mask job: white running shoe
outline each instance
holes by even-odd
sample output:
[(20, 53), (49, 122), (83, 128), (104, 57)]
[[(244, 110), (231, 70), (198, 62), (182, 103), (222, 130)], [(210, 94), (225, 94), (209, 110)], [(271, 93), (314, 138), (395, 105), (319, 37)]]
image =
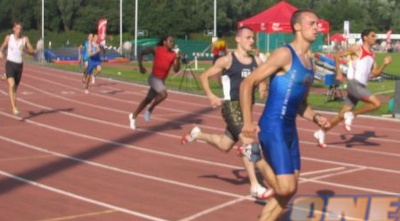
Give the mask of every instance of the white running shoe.
[(256, 198), (257, 199), (263, 199), (261, 200), (267, 199), (271, 197), (275, 194), (275, 191), (271, 188), (267, 189), (260, 185), (258, 185), (250, 188), (252, 189), (250, 190), (252, 197)]
[(13, 112), (14, 117), (15, 116), (19, 116), (20, 115), (20, 111), (18, 109), (14, 109)]
[(95, 82), (95, 76), (91, 76), (91, 84), (93, 84), (94, 86)]
[(351, 130), (352, 122), (354, 118), (354, 114), (351, 112), (345, 112), (344, 114), (344, 118), (345, 128), (347, 132), (350, 132)]
[(147, 109), (144, 115), (144, 120), (147, 122), (149, 122), (151, 117), (151, 112), (148, 110)]
[(133, 131), (134, 130), (136, 129), (136, 121), (133, 117), (133, 113), (131, 113), (130, 115), (129, 113), (130, 127)]
[(324, 131), (320, 129), (321, 130), (316, 131), (314, 134), (314, 138), (317, 139), (317, 144), (318, 142), (317, 146), (319, 146), (321, 148), (325, 148), (328, 146), (325, 143), (325, 133)]
[(89, 90), (87, 89), (85, 89), (85, 94), (89, 94)]
[(237, 147), (237, 151), (239, 155), (244, 156), (251, 162), (257, 163), (256, 162), (260, 160), (261, 160), (262, 156), (261, 155), (261, 151), (259, 145), (260, 144), (254, 143), (253, 144), (249, 144), (240, 146)]
[(196, 127), (193, 127), (191, 131), (190, 132), (190, 133), (184, 135), (181, 139), (181, 143), (184, 144), (188, 142), (193, 142), (201, 132), (201, 130), (198, 126), (194, 126)]

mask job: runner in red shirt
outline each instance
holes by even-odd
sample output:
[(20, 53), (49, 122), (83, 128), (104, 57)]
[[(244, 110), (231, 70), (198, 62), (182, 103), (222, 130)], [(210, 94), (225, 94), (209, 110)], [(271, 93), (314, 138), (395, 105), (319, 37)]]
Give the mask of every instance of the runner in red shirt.
[(148, 92), (146, 97), (142, 101), (133, 113), (129, 114), (130, 124), (131, 129), (136, 130), (136, 118), (138, 114), (145, 109), (147, 105), (151, 103), (150, 107), (146, 111), (144, 117), (146, 122), (150, 121), (150, 117), (153, 110), (160, 103), (167, 98), (167, 90), (165, 84), (165, 80), (167, 77), (172, 66), (174, 71), (177, 72), (180, 70), (180, 54), (173, 51), (174, 43), (174, 38), (171, 36), (164, 36), (160, 41), (156, 47), (146, 49), (141, 52), (138, 58), (139, 67), (141, 73), (146, 73), (146, 69), (144, 67), (142, 63), (144, 55), (152, 53), (154, 57), (153, 61), (153, 65), (152, 72), (149, 77), (148, 81), (150, 88)]

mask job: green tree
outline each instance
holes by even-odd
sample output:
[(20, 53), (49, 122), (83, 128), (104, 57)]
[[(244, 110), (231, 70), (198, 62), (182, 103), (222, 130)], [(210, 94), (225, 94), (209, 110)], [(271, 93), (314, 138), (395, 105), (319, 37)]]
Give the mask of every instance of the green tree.
[(71, 30), (73, 24), (74, 18), (78, 10), (82, 4), (82, 0), (57, 0), (57, 4), (58, 10), (60, 14), (61, 19), (63, 26), (64, 31), (68, 32), (69, 31)]

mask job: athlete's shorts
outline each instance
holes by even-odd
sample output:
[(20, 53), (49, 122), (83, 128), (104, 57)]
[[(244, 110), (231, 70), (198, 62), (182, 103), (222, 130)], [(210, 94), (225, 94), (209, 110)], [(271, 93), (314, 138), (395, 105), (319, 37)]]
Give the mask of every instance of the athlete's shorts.
[(92, 75), (94, 69), (101, 65), (101, 61), (93, 61), (89, 60), (88, 65), (88, 70), (87, 74), (90, 75)]
[(150, 75), (148, 78), (148, 83), (150, 87), (150, 88), (146, 97), (146, 98), (151, 100), (157, 96), (160, 93), (167, 90), (166, 86), (165, 85), (165, 79), (161, 79), (156, 77), (152, 74), (150, 74)]
[(221, 113), (224, 120), (227, 126), (225, 131), (225, 135), (232, 139), (233, 141), (237, 142), (239, 139), (239, 135), (241, 132), (243, 125), (243, 119), (239, 101), (224, 101), (222, 105)]
[(22, 76), (23, 67), (23, 63), (17, 63), (10, 61), (7, 60), (5, 65), (6, 75), (7, 78), (14, 78), (15, 84), (16, 85), (18, 86), (21, 80)]
[(301, 166), (300, 154), (299, 147), (299, 143), (297, 131), (294, 125), (284, 125), (283, 123), (279, 123), (275, 125), (271, 124), (268, 128), (262, 128), (259, 134), (259, 138), (260, 144), (262, 148), (264, 157), (274, 171), (276, 175), (293, 174), (296, 170), (300, 172)]
[(350, 106), (353, 107), (357, 105), (358, 101), (363, 100), (363, 101), (367, 101), (372, 94), (366, 87), (365, 85), (355, 80), (349, 80), (347, 84), (347, 96), (344, 102), (345, 104)]
[(89, 56), (87, 55), (83, 55), (83, 60), (82, 58), (83, 62), (85, 62), (89, 61)]

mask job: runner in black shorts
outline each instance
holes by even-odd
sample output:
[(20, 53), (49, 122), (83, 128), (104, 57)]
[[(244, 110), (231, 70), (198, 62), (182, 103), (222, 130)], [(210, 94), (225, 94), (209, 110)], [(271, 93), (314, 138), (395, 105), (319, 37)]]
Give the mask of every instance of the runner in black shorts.
[(5, 66), (6, 72), (5, 72), (7, 80), (9, 78), (13, 78), (15, 82), (15, 85), (17, 88), (21, 80), (23, 68), (23, 63), (17, 63), (7, 60)]
[[(234, 52), (219, 58), (214, 65), (205, 71), (200, 77), (203, 89), (208, 97), (213, 108), (222, 106), (221, 114), (226, 124), (225, 134), (210, 134), (202, 132), (198, 126), (194, 127), (190, 132), (182, 137), (182, 143), (190, 142), (196, 140), (200, 140), (205, 141), (219, 150), (226, 152), (230, 151), (239, 140), (240, 142), (240, 150), (246, 150), (241, 146), (253, 143), (253, 139), (244, 139), (241, 135), (241, 131), (243, 124), (241, 109), (239, 103), (239, 90), (241, 82), (245, 78), (261, 63), (260, 59), (249, 54), (253, 50), (254, 37), (254, 33), (249, 27), (242, 27), (238, 29), (235, 40), (237, 41), (237, 48)], [(271, 192), (261, 185), (256, 177), (254, 163), (250, 161), (254, 161), (258, 160), (251, 157), (248, 151), (241, 151), (244, 164), (250, 180), (250, 192), (253, 197), (260, 199), (265, 199), (269, 196)], [(222, 72), (221, 80), (224, 96), (222, 100), (211, 91), (208, 79), (216, 76)], [(266, 82), (259, 87), (262, 98), (266, 91)], [(261, 157), (260, 154), (254, 157)]]
[(21, 23), (17, 22), (13, 24), (13, 34), (7, 35), (4, 40), (0, 48), (0, 59), (4, 58), (3, 52), (7, 47), (6, 76), (8, 84), (8, 89), (10, 101), (12, 109), (12, 113), (15, 115), (19, 115), (20, 113), (16, 106), (16, 93), (22, 77), (23, 66), (23, 62), (24, 54), (34, 55), (35, 51), (30, 43), (29, 38), (22, 35), (22, 27)]
[(243, 124), (243, 121), (242, 114), (240, 106), (239, 101), (223, 101), (222, 106), (221, 113), (224, 120), (227, 126), (225, 131), (225, 135), (229, 137), (232, 140), (237, 142), (239, 140), (239, 136), (241, 132)]

